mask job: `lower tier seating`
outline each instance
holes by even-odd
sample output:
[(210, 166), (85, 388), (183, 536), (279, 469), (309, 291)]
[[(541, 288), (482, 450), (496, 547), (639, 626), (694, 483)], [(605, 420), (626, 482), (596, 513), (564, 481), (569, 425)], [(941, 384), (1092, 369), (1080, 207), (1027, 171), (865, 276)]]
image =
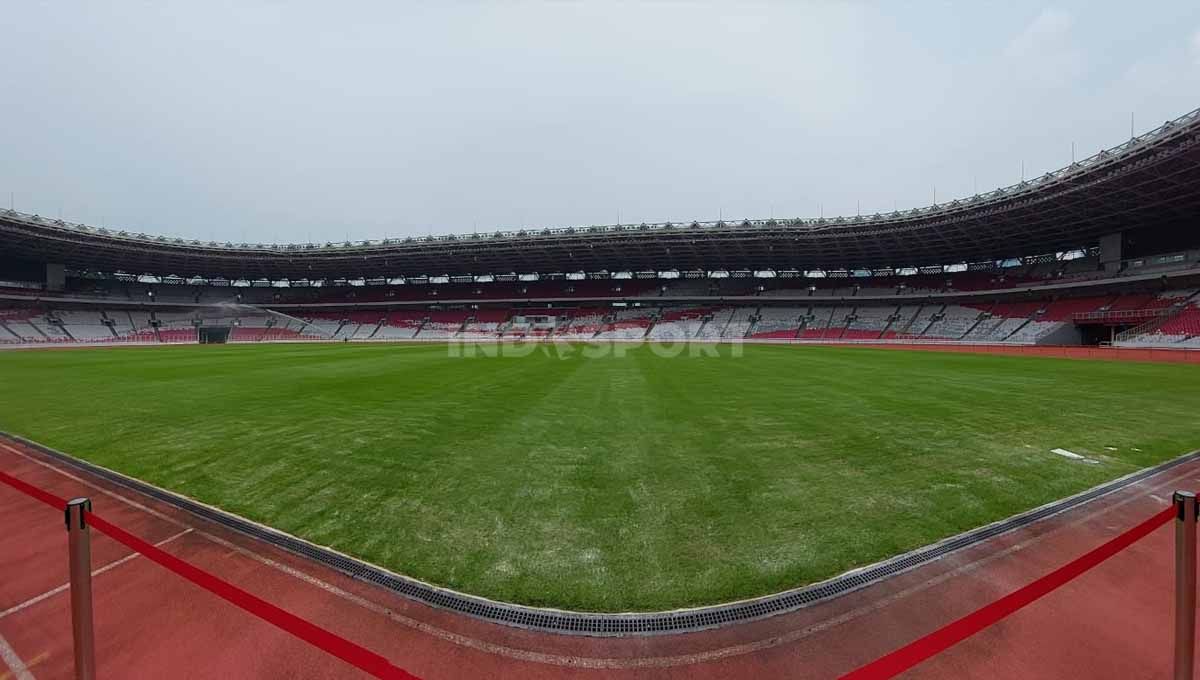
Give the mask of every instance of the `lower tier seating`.
[(1096, 318), (1095, 313), (1129, 315), (1142, 325), (1121, 334), (1116, 344), (1145, 347), (1200, 347), (1200, 293), (1193, 289), (1151, 294), (1088, 296), (1067, 299), (955, 304), (936, 303), (896, 305), (879, 302), (859, 304), (842, 303), (777, 306), (766, 304), (731, 306), (674, 305), (437, 309), (361, 310), (279, 313), (255, 308), (244, 314), (237, 308), (122, 308), (115, 302), (87, 308), (55, 309), (30, 305), (0, 309), (0, 345), (151, 343), (194, 343), (209, 335), (204, 328), (228, 329), (228, 342), (289, 342), (313, 340), (342, 340), (351, 342), (549, 338), (578, 341), (629, 340), (663, 341), (792, 340), (819, 342), (918, 341), (1031, 344), (1060, 341), (1075, 322)]

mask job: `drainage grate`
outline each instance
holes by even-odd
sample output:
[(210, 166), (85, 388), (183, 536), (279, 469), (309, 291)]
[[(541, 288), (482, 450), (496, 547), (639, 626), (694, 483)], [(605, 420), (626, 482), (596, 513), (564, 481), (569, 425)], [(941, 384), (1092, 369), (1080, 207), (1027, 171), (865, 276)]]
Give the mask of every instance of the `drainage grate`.
[(1200, 458), (1199, 450), (1048, 505), (991, 524), (831, 580), (748, 601), (694, 609), (664, 612), (617, 614), (574, 612), (533, 608), (491, 601), (439, 588), (385, 571), (372, 565), (267, 528), (11, 434), (0, 432), (0, 437), (33, 448), (58, 461), (240, 533), (313, 560), (359, 580), (366, 581), (426, 604), (496, 623), (554, 633), (599, 636), (647, 635), (688, 632), (758, 619), (795, 610), (857, 590), (985, 540), (1069, 510), (1181, 464)]

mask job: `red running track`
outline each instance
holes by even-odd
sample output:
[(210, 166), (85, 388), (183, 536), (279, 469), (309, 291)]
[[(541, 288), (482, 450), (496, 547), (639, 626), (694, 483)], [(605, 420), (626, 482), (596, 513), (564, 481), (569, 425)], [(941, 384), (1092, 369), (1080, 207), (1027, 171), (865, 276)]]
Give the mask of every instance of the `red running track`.
[[(233, 533), (124, 490), (61, 468), (35, 452), (0, 442), (0, 470), (62, 497), (90, 495), (99, 515), (165, 551), (355, 643), (424, 678), (641, 678), (836, 677), (904, 646), (1044, 576), (1165, 508), (1173, 488), (1194, 488), (1200, 479), (1200, 463), (1185, 464), (1050, 520), (1005, 535), (835, 600), (797, 612), (716, 631), (672, 636), (614, 639), (546, 635), (490, 624), (426, 607)], [(1157, 529), (1077, 579), (910, 670), (902, 678), (1164, 677), (1170, 672), (1172, 535), (1169, 526)], [(99, 533), (92, 538), (99, 677), (146, 678), (359, 678), (368, 675), (204, 591)], [(66, 535), (61, 514), (8, 487), (0, 486), (0, 680), (71, 677), (71, 647), (66, 582)]]
[[(100, 532), (133, 551), (139, 556), (156, 563), (210, 593), (318, 648), (381, 680), (419, 680), (382, 657), (227, 582), (167, 552), (157, 544), (142, 539), (92, 512), (89, 503), (85, 503), (80, 520), (80, 525)], [(52, 495), (40, 488), (0, 471), (0, 482), (42, 503), (53, 510), (66, 511), (69, 500)], [(74, 517), (65, 522), (74, 526)], [(90, 537), (88, 553), (90, 558)]]

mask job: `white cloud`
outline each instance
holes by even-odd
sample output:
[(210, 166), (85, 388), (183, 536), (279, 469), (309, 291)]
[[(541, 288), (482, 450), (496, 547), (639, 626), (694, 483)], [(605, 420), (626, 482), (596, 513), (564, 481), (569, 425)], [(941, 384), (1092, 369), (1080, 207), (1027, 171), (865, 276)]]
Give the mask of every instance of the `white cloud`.
[(1191, 47), (1192, 56), (1196, 64), (1200, 66), (1200, 30), (1198, 30), (1193, 36)]
[(1005, 57), (1018, 58), (1043, 55), (1048, 53), (1052, 54), (1061, 50), (1074, 23), (1074, 17), (1068, 12), (1059, 8), (1047, 7), (1020, 33), (1005, 47)]
[(1000, 65), (1006, 79), (1043, 89), (1058, 89), (1082, 76), (1087, 67), (1088, 60), (1074, 32), (1075, 18), (1070, 12), (1054, 7), (1046, 7), (1030, 23), (1007, 44), (1003, 51)]

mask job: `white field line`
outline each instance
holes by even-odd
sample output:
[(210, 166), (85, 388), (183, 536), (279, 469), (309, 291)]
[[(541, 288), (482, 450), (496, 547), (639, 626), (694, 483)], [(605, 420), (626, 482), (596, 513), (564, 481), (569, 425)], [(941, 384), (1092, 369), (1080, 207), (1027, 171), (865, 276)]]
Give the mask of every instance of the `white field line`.
[(1050, 451), (1057, 455), (1073, 460), (1078, 460), (1090, 464), (1098, 464), (1100, 461), (1090, 458), (1084, 456), (1062, 448), (1055, 448)]
[(1055, 448), (1050, 451), (1056, 454), (1070, 459), (1081, 460), (1085, 458), (1084, 456), (1075, 453), (1061, 448)]

